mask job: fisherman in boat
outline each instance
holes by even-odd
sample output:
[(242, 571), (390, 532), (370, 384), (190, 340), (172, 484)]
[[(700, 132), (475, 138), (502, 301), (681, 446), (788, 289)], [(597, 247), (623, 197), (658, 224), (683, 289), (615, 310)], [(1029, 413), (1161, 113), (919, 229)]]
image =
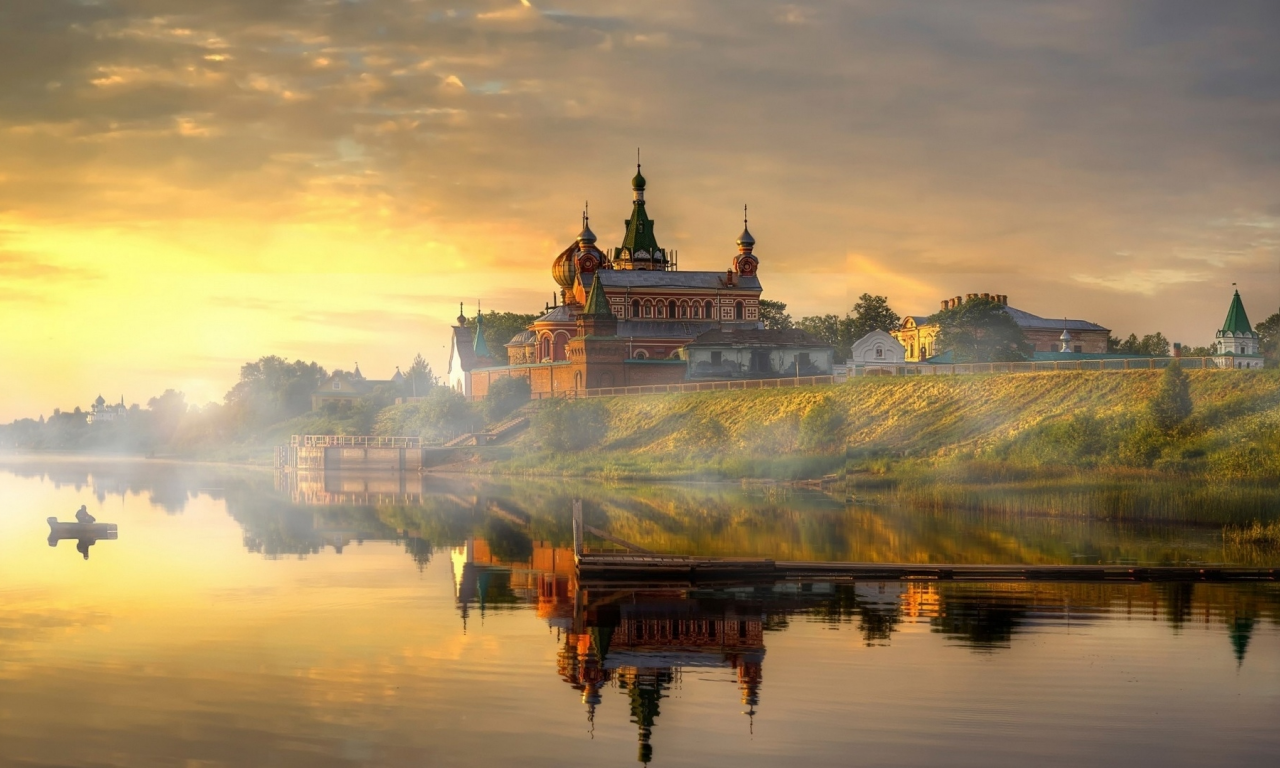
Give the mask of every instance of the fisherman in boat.
[(82, 505), (76, 513), (75, 516), (77, 522), (83, 524), (90, 524), (95, 522), (96, 518), (89, 513), (85, 505)]

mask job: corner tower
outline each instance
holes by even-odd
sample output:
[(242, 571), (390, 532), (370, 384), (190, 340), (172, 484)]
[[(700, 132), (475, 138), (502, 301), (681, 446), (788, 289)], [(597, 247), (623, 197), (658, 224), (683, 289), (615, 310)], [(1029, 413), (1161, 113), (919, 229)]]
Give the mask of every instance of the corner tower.
[(1263, 358), (1260, 352), (1260, 339), (1257, 333), (1253, 330), (1246, 313), (1238, 290), (1235, 290), (1223, 327), (1216, 333), (1214, 345), (1215, 349), (1215, 359), (1220, 367), (1249, 369), (1248, 368), (1263, 368)]

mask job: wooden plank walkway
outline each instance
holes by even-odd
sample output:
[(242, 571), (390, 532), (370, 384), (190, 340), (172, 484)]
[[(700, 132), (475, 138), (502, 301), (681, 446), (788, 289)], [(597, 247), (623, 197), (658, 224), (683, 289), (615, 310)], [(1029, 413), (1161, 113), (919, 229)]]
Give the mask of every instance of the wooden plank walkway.
[(583, 553), (578, 556), (579, 582), (584, 583), (598, 582), (685, 585), (815, 580), (824, 581), (899, 581), (904, 580), (939, 581), (1004, 582), (1038, 581), (1056, 582), (1275, 582), (1278, 569), (1220, 565), (1178, 566), (1113, 565), (1031, 565), (1025, 564), (991, 565), (812, 562), (626, 553)]

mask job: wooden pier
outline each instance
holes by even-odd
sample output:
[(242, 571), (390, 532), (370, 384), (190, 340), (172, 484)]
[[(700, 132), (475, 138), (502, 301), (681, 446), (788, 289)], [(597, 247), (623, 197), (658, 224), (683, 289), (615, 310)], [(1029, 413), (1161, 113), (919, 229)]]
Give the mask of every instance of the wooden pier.
[[(1277, 582), (1277, 569), (1218, 564), (1167, 566), (1131, 564), (1063, 565), (1006, 564), (935, 564), (823, 562), (656, 554), (584, 523), (581, 500), (572, 502), (573, 549), (580, 584), (679, 588), (683, 587), (803, 581), (1098, 582), (1119, 583), (1164, 582)], [(593, 552), (586, 549), (584, 540), (587, 533), (631, 551), (625, 552)]]
[(1225, 565), (1167, 566), (1126, 565), (1001, 565), (861, 563), (785, 561), (628, 553), (584, 553), (578, 554), (578, 570), (580, 583), (645, 584), (686, 586), (787, 581), (955, 581), (988, 582), (1273, 582), (1277, 580), (1277, 569)]

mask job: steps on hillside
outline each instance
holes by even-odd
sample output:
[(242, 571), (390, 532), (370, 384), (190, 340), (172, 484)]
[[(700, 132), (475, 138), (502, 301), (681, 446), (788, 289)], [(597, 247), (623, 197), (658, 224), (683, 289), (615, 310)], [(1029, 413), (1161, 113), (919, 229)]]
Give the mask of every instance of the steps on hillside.
[(529, 420), (527, 416), (518, 416), (488, 427), (483, 432), (465, 433), (444, 443), (444, 447), (459, 447), (493, 445), (499, 443), (529, 426)]

